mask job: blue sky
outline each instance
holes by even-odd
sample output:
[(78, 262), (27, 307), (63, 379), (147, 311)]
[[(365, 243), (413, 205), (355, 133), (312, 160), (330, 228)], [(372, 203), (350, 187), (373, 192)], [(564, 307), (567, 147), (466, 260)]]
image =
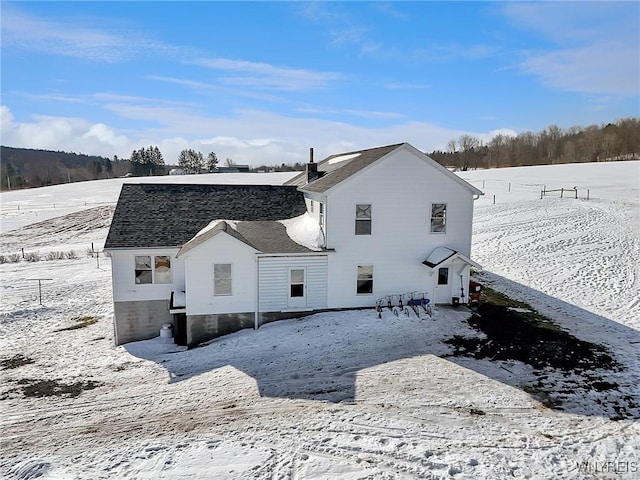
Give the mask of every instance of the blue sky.
[(141, 2), (2, 2), (1, 68), (2, 145), (126, 157), (142, 146), (159, 145), (167, 163), (174, 163), (184, 147), (255, 165), (305, 160), (312, 145), (320, 157), (334, 153), (406, 141), (423, 150), (446, 149), (448, 141), (467, 133), (488, 142), (496, 133), (539, 132), (553, 123), (563, 128), (607, 123), (623, 117), (640, 116), (640, 2), (629, 2)]

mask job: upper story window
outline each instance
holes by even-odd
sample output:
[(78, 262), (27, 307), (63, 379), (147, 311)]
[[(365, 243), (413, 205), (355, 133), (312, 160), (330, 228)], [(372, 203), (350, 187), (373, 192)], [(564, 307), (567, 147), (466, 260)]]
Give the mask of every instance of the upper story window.
[(231, 264), (214, 264), (214, 295), (232, 295), (232, 275)]
[(442, 203), (437, 204), (432, 204), (431, 209), (431, 226), (430, 231), (433, 233), (446, 233), (446, 213), (447, 205)]
[(169, 256), (159, 255), (157, 256), (147, 255), (135, 256), (135, 284), (168, 284), (172, 283), (171, 272), (171, 261)]
[(357, 204), (356, 207), (355, 234), (358, 235), (371, 235), (371, 223), (372, 219), (371, 210), (371, 204)]

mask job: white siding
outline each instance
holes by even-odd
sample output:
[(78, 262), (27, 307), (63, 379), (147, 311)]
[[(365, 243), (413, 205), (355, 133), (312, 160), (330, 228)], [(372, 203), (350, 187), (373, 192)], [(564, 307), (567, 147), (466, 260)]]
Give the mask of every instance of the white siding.
[[(473, 206), (473, 192), (408, 150), (399, 149), (333, 188), (327, 195), (327, 247), (336, 249), (329, 261), (329, 307), (333, 308), (375, 305), (375, 301), (384, 295), (412, 291), (428, 291), (433, 294), (433, 281), (427, 269), (421, 263), (436, 246), (447, 246), (466, 255), (470, 253)], [(372, 235), (355, 235), (355, 204), (372, 204)], [(356, 295), (357, 265), (374, 265), (373, 295)], [(430, 233), (431, 203), (447, 203), (447, 220), (446, 233)]]
[[(128, 250), (110, 250), (112, 266), (113, 294), (113, 302), (164, 300), (169, 300), (171, 291), (184, 289), (184, 260), (175, 258), (178, 249), (150, 249)], [(170, 257), (172, 284), (135, 284), (135, 257), (139, 255), (165, 255)]]
[(306, 308), (313, 309), (322, 309), (327, 308), (327, 256), (293, 256), (291, 257), (260, 257), (259, 262), (259, 309), (260, 313), (271, 312), (277, 312), (289, 309), (288, 301), (289, 285), (289, 272), (291, 268), (306, 268), (307, 304)]
[[(185, 259), (186, 283), (186, 315), (198, 315), (249, 312), (255, 311), (255, 299), (256, 295), (255, 286), (255, 250), (225, 233), (218, 233), (214, 237), (183, 255)], [(232, 264), (232, 295), (214, 295), (214, 279), (213, 270), (216, 263)]]

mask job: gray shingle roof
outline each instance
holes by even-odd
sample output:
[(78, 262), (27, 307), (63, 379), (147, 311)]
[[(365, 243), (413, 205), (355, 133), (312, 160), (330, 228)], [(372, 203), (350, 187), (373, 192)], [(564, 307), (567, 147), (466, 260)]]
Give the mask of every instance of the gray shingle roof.
[(301, 253), (313, 251), (295, 242), (287, 235), (285, 226), (279, 222), (269, 221), (246, 221), (237, 223), (237, 230), (239, 234), (246, 239), (249, 245), (264, 253)]
[(247, 221), (237, 222), (235, 228), (225, 221), (221, 221), (212, 228), (206, 232), (193, 238), (184, 244), (178, 253), (179, 256), (203, 243), (222, 232), (226, 233), (258, 251), (264, 253), (304, 253), (314, 251), (295, 242), (288, 236), (284, 225), (276, 221)]
[[(306, 173), (304, 172), (285, 183), (285, 185), (295, 185), (301, 187), (301, 190), (309, 192), (323, 193), (334, 186), (403, 145), (403, 143), (357, 151), (342, 153), (330, 156), (318, 163), (318, 171), (322, 176), (318, 179), (306, 184)], [(339, 157), (355, 155), (353, 158), (335, 163), (330, 161)]]
[(206, 185), (184, 184), (124, 184), (122, 188), (105, 245), (107, 249), (114, 248), (179, 247), (191, 239), (214, 219), (227, 219), (241, 221), (273, 221), (296, 217), (306, 212), (303, 194), (293, 186), (251, 185)]

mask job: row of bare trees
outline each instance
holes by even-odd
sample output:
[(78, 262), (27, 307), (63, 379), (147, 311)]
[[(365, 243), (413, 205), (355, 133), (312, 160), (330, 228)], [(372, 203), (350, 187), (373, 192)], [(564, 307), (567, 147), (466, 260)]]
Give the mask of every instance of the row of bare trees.
[(494, 136), (489, 143), (485, 144), (478, 138), (468, 135), (462, 135), (456, 140), (449, 140), (447, 152), (437, 151), (428, 154), (441, 164), (463, 170), (474, 168), (487, 168), (564, 163), (591, 162), (636, 159), (640, 158), (640, 118), (627, 118), (602, 126), (574, 127), (564, 130), (553, 124), (539, 133), (525, 132), (515, 136), (501, 134)]

